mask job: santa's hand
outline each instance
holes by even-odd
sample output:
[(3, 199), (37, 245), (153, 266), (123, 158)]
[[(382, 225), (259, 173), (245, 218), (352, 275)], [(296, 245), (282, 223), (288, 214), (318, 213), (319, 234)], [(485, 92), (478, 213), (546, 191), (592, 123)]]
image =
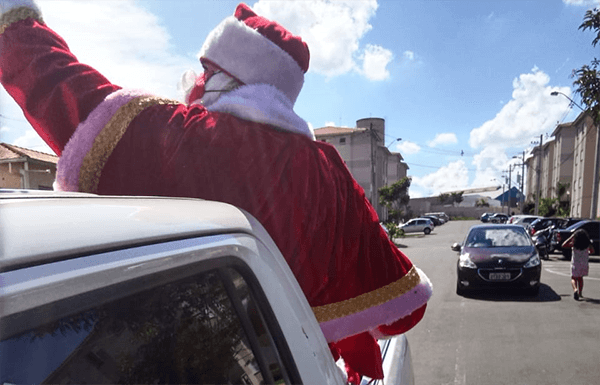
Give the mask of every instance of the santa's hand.
[(37, 5), (35, 0), (0, 0), (0, 18), (6, 13), (14, 9), (24, 7), (33, 9), (36, 13), (41, 14), (39, 7)]

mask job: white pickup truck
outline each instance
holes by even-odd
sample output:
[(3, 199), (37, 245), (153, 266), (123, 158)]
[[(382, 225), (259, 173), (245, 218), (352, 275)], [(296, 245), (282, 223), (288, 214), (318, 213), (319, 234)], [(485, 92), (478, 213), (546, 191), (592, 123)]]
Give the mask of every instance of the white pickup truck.
[[(345, 384), (345, 376), (334, 360), (312, 311), (288, 265), (263, 227), (248, 213), (227, 204), (192, 199), (145, 197), (106, 197), (87, 194), (59, 193), (28, 190), (0, 190), (0, 383), (198, 383), (223, 384)], [(405, 335), (381, 342), (384, 358), (385, 384), (410, 384), (414, 382), (409, 350)]]

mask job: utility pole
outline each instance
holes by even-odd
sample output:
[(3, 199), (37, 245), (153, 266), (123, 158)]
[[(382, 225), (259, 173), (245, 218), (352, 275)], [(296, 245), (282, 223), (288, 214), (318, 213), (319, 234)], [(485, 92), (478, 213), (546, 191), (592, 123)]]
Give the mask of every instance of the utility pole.
[(524, 211), (523, 205), (524, 207), (524, 180), (525, 160), (525, 151), (523, 151), (522, 155), (521, 164), (522, 168), (521, 179), (520, 188), (521, 192), (520, 201), (520, 211), (522, 215)]
[(540, 183), (542, 168), (542, 158), (543, 134), (541, 134), (540, 137), (539, 152), (538, 156), (537, 169), (537, 188), (535, 204), (535, 216), (539, 215), (539, 203), (541, 191), (541, 181)]
[(508, 197), (507, 214), (510, 218), (511, 197), (511, 177), (512, 165), (509, 164), (509, 168), (508, 187), (508, 191), (507, 193)]

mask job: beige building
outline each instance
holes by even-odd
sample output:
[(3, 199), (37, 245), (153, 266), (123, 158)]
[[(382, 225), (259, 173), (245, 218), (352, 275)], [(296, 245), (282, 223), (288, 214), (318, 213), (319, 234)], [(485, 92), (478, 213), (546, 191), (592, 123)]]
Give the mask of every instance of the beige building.
[[(555, 138), (552, 185), (556, 187), (558, 183), (572, 185), (573, 169), (573, 153), (575, 132), (574, 125), (575, 122), (569, 122), (571, 123), (559, 124), (551, 135)], [(567, 196), (562, 197), (564, 201), (570, 199), (570, 186), (566, 195)], [(553, 197), (556, 197), (556, 191)]]
[(57, 156), (28, 149), (5, 143), (0, 143), (0, 188), (31, 189), (52, 190), (52, 185), (56, 176), (56, 165), (58, 161)]
[(553, 185), (554, 158), (555, 144), (555, 140), (550, 140), (543, 145), (542, 149), (541, 170), (542, 170), (541, 177), (541, 192), (540, 196), (543, 198), (551, 198), (555, 197), (556, 193), (555, 185)]
[(575, 131), (573, 152), (573, 171), (571, 187), (571, 215), (577, 217), (594, 218), (598, 216), (597, 209), (597, 204), (592, 204), (593, 200), (597, 203), (598, 196), (597, 195), (598, 182), (594, 183), (594, 179), (597, 178), (597, 167), (598, 129), (593, 123), (592, 118), (587, 114), (583, 113), (574, 121)]
[(356, 128), (340, 127), (324, 127), (315, 129), (316, 140), (326, 142), (334, 146), (340, 154), (354, 178), (364, 190), (366, 195), (374, 206), (380, 218), (384, 219), (387, 214), (386, 209), (379, 205), (377, 192), (379, 188), (393, 183), (407, 176), (408, 165), (404, 162), (400, 153), (392, 152), (385, 146), (385, 120), (380, 118), (366, 118), (356, 121)]
[(539, 146), (535, 147), (525, 162), (528, 170), (526, 182), (527, 200), (532, 201), (537, 193), (538, 183), (538, 169), (541, 194), (542, 198), (548, 197), (557, 198), (557, 188), (558, 183), (570, 185), (566, 193), (561, 199), (570, 201), (570, 215), (574, 217), (591, 218), (600, 218), (600, 179), (599, 175), (600, 155), (600, 140), (599, 127), (595, 126), (591, 117), (583, 111), (575, 121), (558, 125), (552, 134), (555, 139), (543, 145), (541, 152)]

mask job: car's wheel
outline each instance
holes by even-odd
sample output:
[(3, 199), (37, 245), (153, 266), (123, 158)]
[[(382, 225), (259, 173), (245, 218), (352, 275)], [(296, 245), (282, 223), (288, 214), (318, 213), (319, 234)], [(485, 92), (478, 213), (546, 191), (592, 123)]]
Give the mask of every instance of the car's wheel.
[(570, 261), (572, 256), (571, 254), (572, 252), (570, 248), (568, 249), (563, 249), (562, 252), (564, 259), (565, 259)]
[(426, 235), (429, 234), (430, 234), (431, 230), (430, 228), (426, 228), (425, 227), (424, 232)]

